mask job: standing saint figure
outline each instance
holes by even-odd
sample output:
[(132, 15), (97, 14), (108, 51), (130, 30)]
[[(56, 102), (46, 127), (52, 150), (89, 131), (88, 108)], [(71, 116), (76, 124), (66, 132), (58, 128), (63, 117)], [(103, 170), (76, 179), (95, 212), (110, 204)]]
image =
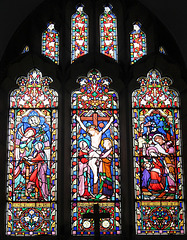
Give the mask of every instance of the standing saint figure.
[(111, 117), (109, 121), (104, 128), (100, 131), (98, 130), (97, 126), (91, 125), (87, 127), (83, 124), (80, 117), (76, 115), (76, 119), (80, 125), (82, 129), (86, 132), (87, 132), (91, 139), (91, 148), (89, 152), (89, 163), (88, 163), (93, 173), (94, 181), (94, 186), (93, 192), (94, 194), (98, 194), (98, 168), (96, 164), (96, 161), (97, 163), (99, 159), (101, 154), (101, 151), (99, 147), (100, 143), (101, 143), (102, 135), (110, 126), (113, 121), (113, 116)]
[(39, 198), (39, 200), (44, 200), (42, 199), (48, 200), (49, 193), (48, 189), (47, 178), (47, 168), (48, 170), (47, 164), (47, 160), (46, 155), (44, 151), (44, 143), (39, 141), (34, 144), (35, 151), (34, 155), (30, 162), (34, 166), (34, 170), (30, 175), (29, 181), (27, 185), (27, 191), (31, 193), (33, 188), (34, 188), (35, 196), (36, 199)]
[(90, 168), (88, 164), (89, 158), (88, 160), (89, 150), (89, 142), (87, 139), (83, 138), (82, 137), (79, 141), (79, 145), (80, 149), (78, 155), (79, 173), (79, 193), (82, 198), (82, 200), (85, 200), (91, 196), (90, 193)]
[(100, 157), (101, 159), (100, 168), (99, 166), (100, 184), (100, 188), (99, 193), (96, 197), (96, 199), (105, 199), (106, 197), (110, 198), (112, 196), (113, 192), (112, 180), (111, 169), (111, 165), (113, 157), (113, 147), (112, 149), (113, 144), (111, 139), (109, 138), (105, 138), (101, 140), (101, 145), (104, 149)]

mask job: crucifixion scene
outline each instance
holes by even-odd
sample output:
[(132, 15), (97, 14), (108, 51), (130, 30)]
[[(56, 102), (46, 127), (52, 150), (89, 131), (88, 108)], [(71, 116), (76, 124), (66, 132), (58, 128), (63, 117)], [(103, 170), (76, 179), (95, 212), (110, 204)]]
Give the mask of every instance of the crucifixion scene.
[[(99, 240), (99, 234), (105, 234), (109, 232), (112, 234), (120, 234), (120, 228), (120, 181), (119, 156), (120, 152), (119, 123), (119, 113), (118, 94), (113, 90), (109, 88), (112, 79), (105, 77), (101, 77), (101, 73), (96, 69), (92, 69), (87, 75), (87, 77), (81, 77), (76, 81), (80, 84), (80, 88), (72, 92), (72, 149), (71, 156), (72, 170), (71, 174), (72, 182), (72, 220), (73, 224), (72, 233), (74, 235), (79, 234), (94, 235)], [(94, 209), (95, 204), (99, 206), (99, 214), (108, 214), (107, 217), (103, 215), (96, 219), (95, 218), (98, 214), (98, 210)], [(94, 213), (93, 217), (88, 215)]]

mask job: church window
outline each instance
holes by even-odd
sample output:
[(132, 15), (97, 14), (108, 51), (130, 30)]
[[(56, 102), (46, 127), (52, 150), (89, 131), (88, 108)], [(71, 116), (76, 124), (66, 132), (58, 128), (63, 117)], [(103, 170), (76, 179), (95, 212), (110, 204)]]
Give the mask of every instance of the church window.
[(83, 4), (79, 4), (78, 6), (77, 4), (77, 9), (76, 13), (72, 15), (72, 43), (71, 48), (72, 58), (72, 62), (73, 62), (78, 58), (88, 53), (88, 16), (83, 10), (84, 5)]
[(77, 81), (80, 85), (80, 88), (72, 92), (71, 102), (72, 112), (72, 168), (72, 232), (73, 235), (94, 235), (95, 226), (93, 218), (83, 218), (84, 214), (95, 213), (94, 204), (98, 204), (99, 212), (108, 214), (110, 217), (103, 217), (100, 221), (100, 234), (121, 234), (121, 214), (120, 171), (119, 167), (120, 163), (119, 156), (120, 149), (119, 128), (119, 103), (118, 94), (113, 90), (108, 87), (112, 80), (108, 77), (101, 77), (99, 70), (92, 69), (86, 77), (79, 77)]
[(146, 77), (141, 77), (137, 80), (140, 84), (140, 89), (135, 90), (132, 95), (133, 136), (134, 168), (136, 217), (136, 233), (139, 234), (184, 234), (184, 204), (183, 181), (181, 150), (180, 117), (179, 119), (179, 94), (174, 90), (169, 88), (172, 83), (170, 78), (166, 77), (162, 77), (158, 70), (150, 70)]
[(118, 56), (117, 29), (117, 19), (115, 15), (112, 11), (112, 7), (113, 8), (111, 4), (108, 4), (104, 6), (104, 12), (100, 17), (100, 52), (105, 55), (116, 60), (117, 61), (118, 60)]
[(27, 77), (21, 77), (17, 79), (18, 88), (11, 92), (10, 96), (8, 148), (8, 164), (7, 187), (7, 201), (6, 224), (6, 235), (16, 236), (57, 235), (57, 173), (57, 142), (58, 120), (58, 96), (57, 92), (49, 88), (49, 84), (53, 81), (50, 77), (42, 77), (42, 73), (37, 69), (33, 69), (28, 73)]
[(166, 53), (165, 49), (161, 46), (159, 48), (159, 52), (165, 55), (166, 55)]
[(55, 24), (51, 22), (47, 24), (47, 30), (45, 30), (42, 34), (42, 54), (43, 54), (57, 64), (59, 64), (59, 33), (55, 30), (54, 25)]
[(30, 46), (26, 45), (23, 50), (22, 53), (22, 54), (25, 53), (29, 52), (29, 47)]
[(133, 64), (145, 55), (147, 54), (146, 39), (146, 35), (141, 29), (141, 23), (137, 22), (136, 21), (133, 25), (133, 30), (130, 34), (130, 46), (131, 60), (131, 64)]

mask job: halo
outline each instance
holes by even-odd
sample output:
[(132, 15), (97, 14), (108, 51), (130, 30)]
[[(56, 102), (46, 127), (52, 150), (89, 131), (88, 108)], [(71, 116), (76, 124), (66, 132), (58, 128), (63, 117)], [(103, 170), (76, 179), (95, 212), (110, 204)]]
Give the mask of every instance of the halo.
[(101, 145), (104, 149), (103, 145), (105, 140), (109, 140), (110, 141), (112, 146), (113, 146), (113, 142), (112, 139), (108, 138), (104, 138), (103, 140), (102, 138)]
[(85, 142), (88, 144), (88, 148), (90, 145), (90, 141), (88, 139), (84, 138), (80, 138), (78, 141), (78, 146), (80, 143), (80, 142), (84, 141)]
[(40, 141), (36, 141), (34, 144), (34, 148), (36, 145), (36, 144), (41, 143), (42, 145), (42, 150), (44, 150), (44, 146), (45, 147), (43, 142)]

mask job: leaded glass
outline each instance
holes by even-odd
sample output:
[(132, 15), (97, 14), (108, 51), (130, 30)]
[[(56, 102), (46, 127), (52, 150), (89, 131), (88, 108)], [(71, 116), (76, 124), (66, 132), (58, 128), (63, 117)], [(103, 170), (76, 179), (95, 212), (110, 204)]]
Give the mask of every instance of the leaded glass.
[(166, 53), (165, 49), (161, 46), (159, 48), (159, 52), (165, 55), (166, 55)]
[(146, 77), (142, 77), (138, 79), (141, 87), (133, 92), (132, 97), (133, 134), (134, 162), (134, 172), (136, 207), (136, 228), (137, 234), (184, 234), (184, 220), (183, 178), (181, 152), (180, 120), (179, 115), (179, 97), (176, 91), (169, 88), (172, 83), (171, 79), (167, 77), (162, 77), (158, 70), (150, 70)]
[(94, 203), (99, 203), (100, 212), (106, 212), (110, 213), (110, 219), (100, 219), (100, 232), (102, 235), (107, 234), (121, 234), (121, 215), (120, 184), (119, 153), (120, 149), (119, 128), (119, 103), (118, 94), (113, 90), (108, 88), (112, 80), (108, 77), (102, 77), (98, 70), (93, 69), (88, 73), (87, 77), (81, 77), (76, 81), (80, 84), (80, 88), (76, 90), (72, 93), (71, 103), (72, 111), (72, 155), (72, 170), (71, 174), (72, 180), (72, 235), (94, 235), (94, 223), (93, 219), (83, 219), (83, 213), (93, 212), (93, 207)]
[(147, 54), (146, 38), (146, 34), (141, 30), (141, 24), (138, 22), (137, 22), (133, 24), (133, 30), (130, 34), (130, 46), (131, 60), (131, 64), (133, 64), (145, 55)]
[(25, 53), (29, 52), (29, 47), (30, 46), (26, 45), (23, 50), (22, 53), (22, 54)]
[(42, 34), (42, 54), (43, 54), (57, 64), (59, 64), (59, 33), (55, 30), (54, 25), (54, 23), (51, 23), (51, 22), (47, 24), (47, 28)]
[(88, 53), (88, 16), (83, 10), (84, 5), (83, 4), (79, 4), (78, 6), (77, 4), (77, 9), (76, 13), (72, 15), (72, 43), (71, 47), (72, 55), (72, 62), (73, 62), (78, 58)]
[(114, 59), (117, 61), (118, 60), (118, 56), (117, 29), (117, 19), (115, 15), (112, 11), (112, 7), (113, 8), (111, 4), (108, 4), (104, 6), (104, 12), (100, 17), (100, 52), (105, 55)]
[(7, 235), (17, 236), (52, 235), (56, 235), (57, 229), (57, 171), (57, 132), (58, 128), (57, 124), (58, 116), (58, 96), (57, 92), (49, 88), (52, 79), (48, 77), (42, 77), (42, 73), (38, 69), (33, 69), (28, 73), (27, 77), (21, 77), (17, 79), (17, 84), (19, 85), (19, 89), (14, 90), (10, 95), (9, 125), (8, 148), (8, 165), (7, 188), (7, 211), (6, 216), (7, 220), (6, 231)]

